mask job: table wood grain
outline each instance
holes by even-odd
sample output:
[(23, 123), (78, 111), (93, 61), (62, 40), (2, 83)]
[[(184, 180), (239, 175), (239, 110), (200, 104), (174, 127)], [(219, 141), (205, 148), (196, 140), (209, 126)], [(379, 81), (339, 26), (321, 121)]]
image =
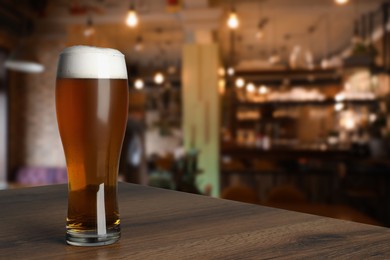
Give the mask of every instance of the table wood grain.
[(119, 189), (122, 235), (121, 240), (116, 244), (100, 247), (76, 247), (65, 245), (65, 222), (67, 203), (67, 186), (59, 185), (0, 191), (0, 259), (256, 259), (279, 258), (339, 258), (364, 259), (369, 258), (390, 259), (390, 229), (321, 217), (261, 206), (241, 203), (131, 184), (120, 183)]

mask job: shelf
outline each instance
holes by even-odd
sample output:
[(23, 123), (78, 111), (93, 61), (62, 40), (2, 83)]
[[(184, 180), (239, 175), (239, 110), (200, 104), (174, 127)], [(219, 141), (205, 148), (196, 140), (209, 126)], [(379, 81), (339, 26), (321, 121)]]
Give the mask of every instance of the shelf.
[(314, 149), (287, 149), (289, 148), (281, 149), (282, 148), (277, 149), (263, 150), (257, 148), (247, 147), (234, 146), (230, 147), (223, 147), (221, 153), (222, 156), (231, 156), (237, 158), (251, 159), (255, 158), (264, 159), (272, 159), (270, 158), (283, 159), (310, 158), (345, 159), (353, 157), (353, 156), (350, 150), (330, 149), (326, 150)]
[(320, 87), (337, 86), (341, 86), (342, 80), (341, 74), (337, 70), (333, 69), (315, 69), (311, 70), (303, 69), (284, 69), (282, 70), (237, 70), (234, 78), (228, 78), (228, 85), (234, 85), (234, 79), (238, 77), (243, 77), (247, 81), (253, 82), (255, 84), (264, 84), (270, 87), (295, 86)]
[[(255, 108), (253, 107), (274, 106), (303, 106), (307, 105), (316, 106), (326, 106), (333, 105), (337, 103), (339, 103), (332, 99), (327, 99), (323, 101), (275, 101), (257, 102), (259, 103), (253, 102), (239, 102), (241, 101), (236, 102), (237, 107), (238, 106)], [(341, 102), (348, 105), (373, 105), (377, 104), (379, 100), (377, 99), (373, 99), (375, 100), (345, 100)]]
[(277, 122), (283, 124), (291, 124), (296, 122), (296, 120), (295, 118), (287, 117), (282, 118), (280, 117), (275, 118), (271, 117), (273, 118), (261, 118), (255, 119), (237, 120), (237, 122), (236, 120), (237, 128), (249, 128), (253, 129), (254, 125), (255, 125), (259, 123), (267, 123), (269, 122), (273, 123)]
[(289, 69), (259, 70), (236, 70), (235, 75), (238, 76), (277, 76), (282, 78), (292, 76), (298, 76), (319, 75), (338, 75), (338, 71), (335, 69), (320, 69), (316, 68), (318, 69), (307, 70), (309, 69)]
[[(328, 78), (330, 79), (318, 78), (310, 79), (304, 78), (306, 79), (289, 79), (288, 85), (292, 87), (296, 86), (303, 87), (307, 87), (309, 88), (314, 87), (318, 87), (323, 88), (331, 86), (341, 86), (341, 78)], [(280, 79), (266, 79), (259, 77), (245, 77), (246, 80), (251, 82), (257, 85), (266, 85), (267, 87), (276, 88), (280, 88), (285, 86), (284, 80)], [(232, 80), (228, 80), (228, 86), (234, 86), (236, 81)]]

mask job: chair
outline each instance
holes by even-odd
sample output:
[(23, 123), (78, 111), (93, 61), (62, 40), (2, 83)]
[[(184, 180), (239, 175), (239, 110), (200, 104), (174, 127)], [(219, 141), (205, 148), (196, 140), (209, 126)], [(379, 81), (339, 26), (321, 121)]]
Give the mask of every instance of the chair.
[(305, 195), (297, 188), (293, 185), (289, 184), (285, 184), (276, 187), (272, 189), (269, 193), (268, 198), (268, 203), (306, 203), (307, 199)]
[(231, 200), (248, 203), (256, 204), (258, 203), (258, 199), (257, 194), (252, 188), (242, 185), (233, 185), (235, 186), (230, 186), (224, 189), (222, 192), (221, 198)]

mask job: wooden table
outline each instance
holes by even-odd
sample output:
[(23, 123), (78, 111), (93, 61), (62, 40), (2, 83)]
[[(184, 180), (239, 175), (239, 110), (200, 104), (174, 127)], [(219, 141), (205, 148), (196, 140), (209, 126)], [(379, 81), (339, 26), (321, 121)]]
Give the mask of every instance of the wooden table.
[(121, 183), (119, 187), (120, 206), (122, 225), (122, 238), (117, 244), (101, 247), (75, 247), (66, 245), (64, 237), (67, 202), (67, 189), (65, 185), (60, 185), (0, 191), (0, 259), (126, 259), (256, 259), (281, 257), (290, 258), (312, 258), (325, 257), (329, 258), (346, 257), (364, 259), (368, 257), (376, 257), (380, 259), (390, 258), (390, 229), (321, 217), (260, 206), (241, 203), (148, 187)]

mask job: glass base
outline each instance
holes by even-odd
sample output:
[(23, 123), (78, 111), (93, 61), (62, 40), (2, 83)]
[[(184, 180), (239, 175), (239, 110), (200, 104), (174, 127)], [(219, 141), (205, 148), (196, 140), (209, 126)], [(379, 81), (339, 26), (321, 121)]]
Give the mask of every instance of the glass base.
[(73, 231), (69, 229), (67, 231), (66, 236), (66, 240), (67, 244), (74, 246), (100, 246), (109, 245), (114, 243), (120, 239), (120, 228), (118, 227), (112, 230), (107, 230), (107, 234), (101, 235), (96, 234), (96, 230), (92, 231)]

